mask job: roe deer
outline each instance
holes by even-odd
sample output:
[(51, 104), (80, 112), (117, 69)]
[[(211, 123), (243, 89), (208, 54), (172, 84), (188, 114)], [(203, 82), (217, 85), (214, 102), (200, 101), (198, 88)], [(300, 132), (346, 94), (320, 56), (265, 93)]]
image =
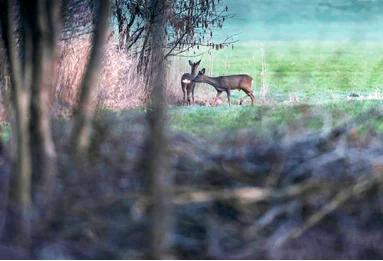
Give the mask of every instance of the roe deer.
[(229, 105), (231, 105), (230, 95), (232, 90), (241, 90), (245, 92), (251, 99), (252, 105), (254, 105), (255, 97), (252, 91), (252, 87), (253, 81), (252, 77), (248, 75), (235, 75), (215, 77), (210, 77), (205, 75), (206, 69), (205, 71), (205, 67), (203, 70), (199, 72), (197, 76), (194, 78), (194, 82), (199, 83), (206, 83), (213, 86), (216, 89), (217, 93), (215, 100), (215, 103), (219, 97), (222, 93), (226, 91)]
[(186, 100), (186, 91), (187, 93), (187, 101), (189, 106), (191, 103), (190, 94), (192, 94), (192, 99), (193, 105), (195, 101), (194, 98), (194, 91), (195, 85), (194, 81), (193, 81), (197, 74), (198, 68), (201, 62), (201, 60), (195, 63), (189, 60), (189, 64), (191, 67), (191, 73), (186, 73), (182, 76), (181, 80), (182, 92), (183, 90), (184, 103)]

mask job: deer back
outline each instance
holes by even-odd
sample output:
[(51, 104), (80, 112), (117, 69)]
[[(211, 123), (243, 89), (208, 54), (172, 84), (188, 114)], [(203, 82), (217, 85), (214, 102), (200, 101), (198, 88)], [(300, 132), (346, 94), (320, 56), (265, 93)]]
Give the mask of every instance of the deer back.
[(223, 76), (219, 77), (219, 79), (220, 85), (225, 87), (229, 89), (246, 89), (248, 90), (252, 88), (252, 86), (253, 80), (251, 76), (247, 75), (232, 75), (228, 76)]

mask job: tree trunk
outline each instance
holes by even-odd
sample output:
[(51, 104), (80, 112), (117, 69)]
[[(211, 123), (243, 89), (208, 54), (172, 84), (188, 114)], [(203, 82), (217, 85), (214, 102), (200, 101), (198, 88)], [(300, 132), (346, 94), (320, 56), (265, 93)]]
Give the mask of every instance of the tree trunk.
[(28, 127), (29, 113), (29, 93), (25, 90), (21, 90), (14, 93), (19, 98), (16, 98), (14, 103), (15, 119), (14, 128), (15, 126), (16, 134), (17, 153), (10, 184), (10, 189), (8, 213), (7, 218), (6, 216), (7, 241), (14, 245), (18, 245), (27, 249), (29, 249), (31, 242), (31, 228), (32, 214), (31, 191), (31, 160), (29, 146), (29, 131)]
[(92, 48), (83, 81), (82, 82), (78, 106), (77, 106), (74, 119), (74, 125), (71, 137), (71, 145), (74, 155), (82, 157), (87, 154), (90, 141), (91, 123), (93, 119), (94, 111), (94, 105), (92, 102), (92, 97), (96, 83), (95, 79), (97, 74), (100, 61), (103, 53), (102, 51), (106, 38), (108, 23), (110, 4), (110, 0), (99, 0), (98, 10), (96, 17), (95, 31), (92, 42)]
[(148, 148), (147, 163), (147, 175), (149, 175), (151, 200), (152, 205), (151, 212), (151, 236), (149, 257), (155, 259), (166, 259), (170, 257), (171, 225), (171, 191), (172, 177), (169, 166), (168, 147), (168, 143), (165, 130), (166, 122), (165, 90), (166, 86), (167, 72), (165, 57), (166, 35), (165, 30), (166, 18), (166, 14), (168, 7), (168, 0), (151, 0), (152, 19), (150, 20), (152, 30), (150, 32), (152, 49), (151, 62), (150, 86), (152, 89), (150, 103), (148, 109), (148, 114), (149, 130), (147, 144)]
[[(7, 59), (2, 58), (1, 60), (0, 58), (0, 93), (1, 97), (0, 101), (1, 103), (0, 108), (1, 106), (4, 112), (4, 115), (0, 115), (1, 120), (9, 120), (9, 113), (10, 109), (9, 98), (9, 77)], [(1, 40), (0, 43), (0, 57), (6, 57), (6, 54), (3, 46), (2, 45)], [(3, 116), (4, 118), (1, 117)]]
[(29, 17), (31, 29), (33, 46), (32, 55), (33, 70), (31, 88), (31, 111), (30, 126), (32, 163), (33, 193), (36, 204), (44, 208), (42, 213), (46, 213), (47, 209), (43, 207), (52, 200), (55, 184), (55, 180), (57, 172), (57, 157), (51, 132), (49, 107), (50, 103), (50, 94), (54, 77), (54, 63), (55, 55), (56, 35), (59, 31), (61, 21), (59, 18), (59, 0), (35, 0), (27, 3), (25, 16)]
[[(44, 206), (51, 200), (54, 189), (54, 182), (56, 174), (56, 153), (51, 133), (49, 109), (49, 94), (53, 79), (53, 62), (55, 46), (55, 36), (58, 31), (59, 1), (37, 0), (24, 0), (19, 2), (20, 20), (19, 28), (21, 37), (19, 47), (20, 58), (17, 54), (15, 28), (14, 24), (16, 20), (11, 6), (12, 1), (1, 0), (1, 12), (2, 36), (8, 60), (11, 83), (11, 94), (15, 117), (14, 128), (16, 132), (16, 152), (14, 172), (11, 178), (9, 210), (7, 220), (8, 238), (10, 242), (28, 248), (30, 244), (32, 215), (32, 195), (35, 194), (35, 204), (40, 207), (40, 214), (50, 212)], [(33, 194), (31, 179), (32, 175), (36, 182)]]
[(11, 4), (11, 1), (4, 0), (0, 0), (0, 14), (3, 44), (5, 49), (11, 84), (11, 98), (14, 111), (14, 119), (12, 128), (15, 132), (16, 151), (13, 157), (13, 172), (11, 178), (8, 211), (6, 219), (6, 238), (9, 243), (21, 246), (29, 249), (31, 241), (31, 218), (32, 214), (31, 193), (31, 162), (29, 146), (29, 131), (28, 127), (30, 94), (27, 85), (22, 76), (22, 69), (18, 57), (16, 49), (16, 43), (13, 33), (15, 31), (14, 20)]

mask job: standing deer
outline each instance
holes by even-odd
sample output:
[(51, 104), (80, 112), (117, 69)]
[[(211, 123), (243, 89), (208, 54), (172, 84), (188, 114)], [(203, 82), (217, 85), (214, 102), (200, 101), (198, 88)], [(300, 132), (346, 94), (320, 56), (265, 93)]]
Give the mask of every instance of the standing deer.
[(186, 73), (182, 76), (181, 80), (182, 92), (183, 90), (184, 103), (186, 100), (186, 92), (187, 94), (187, 99), (188, 105), (192, 105), (191, 104), (190, 94), (192, 94), (192, 101), (194, 105), (195, 99), (194, 101), (194, 96), (195, 82), (193, 81), (197, 74), (198, 68), (201, 62), (201, 60), (195, 63), (189, 60), (189, 64), (191, 67), (191, 73)]
[(254, 105), (255, 97), (252, 91), (252, 87), (253, 81), (252, 77), (248, 75), (235, 75), (215, 77), (210, 77), (205, 75), (206, 71), (204, 67), (198, 74), (193, 81), (197, 83), (206, 83), (213, 86), (217, 90), (217, 94), (214, 102), (215, 104), (217, 100), (222, 93), (226, 91), (229, 105), (231, 105), (230, 94), (231, 96), (231, 90), (241, 90), (245, 92), (251, 99), (252, 105)]

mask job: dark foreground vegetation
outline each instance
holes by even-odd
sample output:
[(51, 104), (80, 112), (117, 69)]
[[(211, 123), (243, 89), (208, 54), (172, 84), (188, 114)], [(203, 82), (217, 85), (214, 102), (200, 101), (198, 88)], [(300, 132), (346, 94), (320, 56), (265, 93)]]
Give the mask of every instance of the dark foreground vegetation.
[[(325, 131), (314, 131), (296, 138), (276, 137), (260, 137), (255, 129), (235, 130), (218, 134), (219, 138), (203, 138), (184, 132), (173, 132), (168, 133), (171, 168), (174, 172), (173, 205), (171, 244), (172, 254), (179, 258), (215, 258), (222, 259), (237, 258), (318, 259), (340, 258), (356, 259), (383, 258), (383, 251), (379, 243), (382, 239), (382, 220), (381, 198), (383, 162), (383, 136), (371, 123), (380, 122), (383, 117), (381, 109), (372, 109)], [(151, 148), (145, 147), (146, 123), (142, 113), (117, 115), (113, 113), (103, 113), (96, 116), (95, 127), (89, 164), (79, 173), (72, 162), (67, 144), (68, 136), (68, 121), (54, 121), (54, 138), (57, 142), (59, 169), (57, 194), (52, 205), (51, 214), (34, 226), (33, 257), (54, 259), (61, 258), (143, 258), (147, 256), (150, 222), (150, 199), (147, 191), (149, 184), (145, 173), (146, 155)], [(1, 168), (1, 198), (6, 199), (10, 165), (4, 153)], [(19, 256), (23, 252), (13, 248)]]

